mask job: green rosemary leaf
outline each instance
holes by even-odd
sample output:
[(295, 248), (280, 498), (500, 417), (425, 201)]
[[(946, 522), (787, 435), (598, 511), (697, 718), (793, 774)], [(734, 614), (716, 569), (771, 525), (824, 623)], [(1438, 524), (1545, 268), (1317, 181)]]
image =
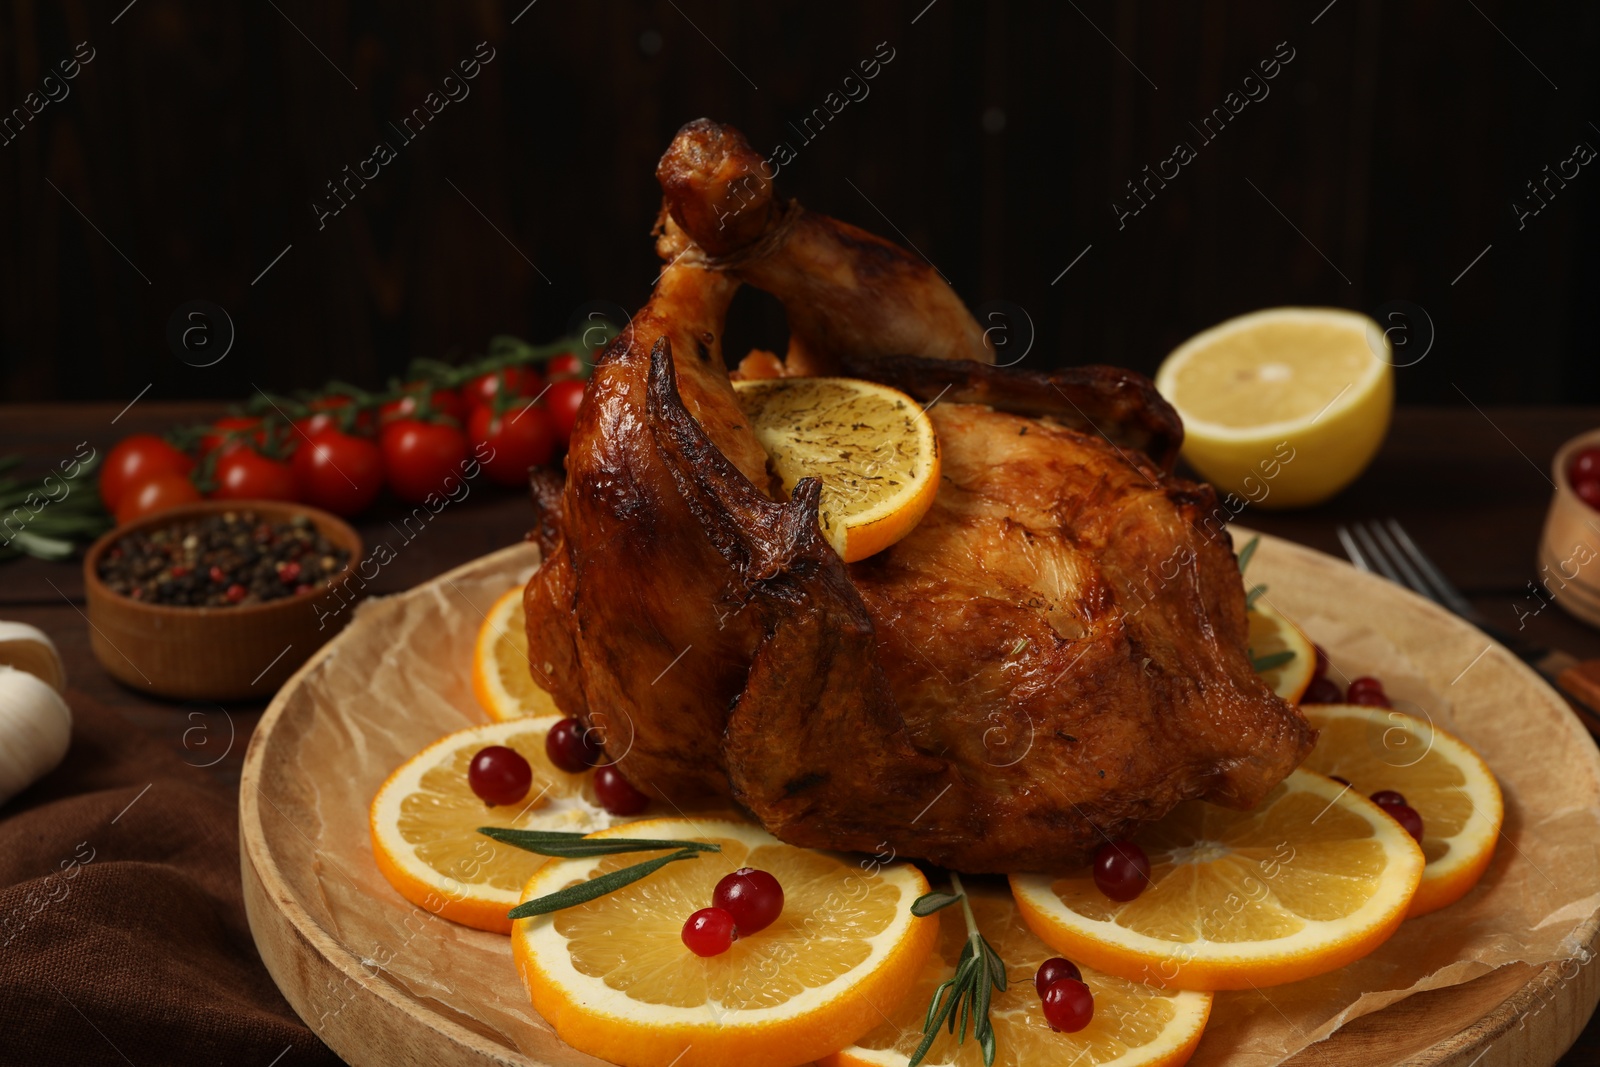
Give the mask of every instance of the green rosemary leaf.
[(719, 852), (721, 846), (713, 843), (670, 839), (595, 838), (576, 832), (521, 830), (498, 827), (479, 827), (478, 832), (505, 844), (542, 855), (563, 858), (585, 858), (602, 855), (669, 849), (699, 852)]
[(1296, 652), (1291, 649), (1287, 649), (1258, 658), (1252, 654), (1251, 659), (1253, 669), (1258, 673), (1264, 672), (1286, 664), (1295, 658)]
[(960, 901), (962, 896), (939, 891), (932, 891), (917, 898), (912, 904), (910, 909), (913, 915), (920, 917), (925, 917), (933, 914)]
[(1006, 966), (995, 950), (989, 944), (986, 939), (980, 938), (983, 948), (990, 960), (990, 968), (994, 989), (1003, 992), (1007, 987), (1007, 981)]
[(1267, 591), (1268, 587), (1264, 584), (1259, 584), (1247, 591), (1246, 604), (1247, 611), (1252, 610), (1256, 601)]
[(698, 858), (700, 850), (685, 848), (672, 853), (623, 868), (556, 892), (521, 903), (507, 914), (510, 919), (517, 919), (546, 914), (593, 900), (641, 879), (672, 862), (685, 859)]
[(1259, 534), (1250, 540), (1238, 554), (1238, 562), (1240, 573), (1243, 574), (1248, 566), (1259, 543), (1260, 539)]
[[(926, 1055), (948, 1016), (959, 998), (954, 986), (956, 981), (951, 978), (937, 988), (930, 1006), (929, 1015), (924, 1028), (924, 1037), (908, 1062), (908, 1067), (917, 1067)], [(950, 990), (950, 997), (940, 1000), (946, 990)]]

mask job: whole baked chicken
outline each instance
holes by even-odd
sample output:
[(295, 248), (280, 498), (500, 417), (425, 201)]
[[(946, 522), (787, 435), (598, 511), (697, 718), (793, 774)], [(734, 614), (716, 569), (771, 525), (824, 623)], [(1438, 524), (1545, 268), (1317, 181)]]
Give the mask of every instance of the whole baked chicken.
[[(1169, 474), (1183, 430), (1175, 413), (1140, 375), (1102, 366), (1044, 374), (994, 367), (981, 328), (933, 268), (899, 246), (775, 196), (761, 159), (735, 129), (699, 119), (681, 129), (657, 168), (666, 199), (656, 234), (665, 265), (651, 299), (600, 358), (572, 438), (565, 481), (535, 480), (543, 563), (525, 591), (531, 672), (562, 709), (594, 727), (624, 777), (668, 808), (719, 796), (736, 802), (780, 838), (798, 845), (923, 858), (967, 873), (1063, 868), (1189, 797), (1245, 808), (1258, 801), (1311, 750), (1316, 731), (1257, 677), (1247, 656), (1244, 588), (1210, 488)], [(729, 301), (741, 283), (762, 287), (784, 303), (791, 327), (786, 374), (841, 374), (887, 382), (929, 403), (942, 454), (942, 480), (932, 509), (904, 540), (863, 561), (845, 565), (818, 530), (819, 482), (803, 480), (786, 499), (737, 403), (720, 338)]]

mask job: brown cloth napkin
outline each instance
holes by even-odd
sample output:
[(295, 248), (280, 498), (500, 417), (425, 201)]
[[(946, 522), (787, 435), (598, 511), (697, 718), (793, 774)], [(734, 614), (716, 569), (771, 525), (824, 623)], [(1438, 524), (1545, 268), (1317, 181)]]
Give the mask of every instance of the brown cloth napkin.
[(341, 1062), (293, 1013), (260, 961), (247, 925), (241, 896), (236, 793), (78, 690), (68, 695), (75, 717), (72, 748), (61, 767), (0, 808), (0, 1065), (108, 1064), (112, 1065), (225, 1064), (229, 1067), (307, 1067)]

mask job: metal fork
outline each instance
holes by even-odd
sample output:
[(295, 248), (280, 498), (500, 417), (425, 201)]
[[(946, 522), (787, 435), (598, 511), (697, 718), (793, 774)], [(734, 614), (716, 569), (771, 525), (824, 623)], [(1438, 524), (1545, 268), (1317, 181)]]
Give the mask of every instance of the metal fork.
[(1337, 526), (1336, 533), (1348, 557), (1358, 569), (1379, 574), (1427, 598), (1469, 622), (1532, 667), (1568, 699), (1590, 731), (1600, 737), (1600, 660), (1581, 661), (1565, 651), (1544, 647), (1493, 625), (1476, 609), (1414, 541), (1397, 520), (1391, 518), (1383, 522), (1362, 522)]

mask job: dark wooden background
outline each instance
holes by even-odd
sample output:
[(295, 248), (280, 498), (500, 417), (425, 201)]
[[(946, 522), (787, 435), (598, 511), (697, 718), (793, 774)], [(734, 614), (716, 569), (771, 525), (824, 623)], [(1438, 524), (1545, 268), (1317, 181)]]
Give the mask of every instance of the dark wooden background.
[[(1590, 163), (1519, 230), (1511, 203), (1581, 140), (1600, 148), (1595, 54), (1600, 6), (1481, 0), (1311, 0), (1252, 4), (1048, 3), (742, 4), (729, 0), (384, 4), (346, 0), (26, 2), (0, 4), (0, 108), (17, 107), (82, 40), (96, 52), (69, 89), (0, 149), (0, 386), (7, 401), (97, 399), (220, 397), (314, 385), (331, 375), (375, 385), (414, 357), (472, 353), (499, 331), (541, 338), (562, 332), (592, 301), (636, 308), (656, 271), (648, 233), (658, 203), (653, 164), (679, 124), (702, 114), (739, 124), (761, 148), (788, 139), (800, 152), (779, 182), (810, 206), (915, 244), (975, 307), (1004, 300), (1019, 345), (1031, 319), (1034, 363), (1106, 361), (1151, 371), (1170, 348), (1197, 329), (1255, 307), (1300, 302), (1376, 310), (1401, 299), (1425, 309), (1434, 337), (1428, 357), (1400, 373), (1401, 400), (1442, 404), (1600, 401), (1600, 162)], [(450, 104), (321, 231), (311, 203), (484, 40), (496, 51), (464, 101)], [(224, 307), (238, 332), (232, 352), (209, 369), (180, 362), (165, 338), (175, 308), (197, 298)], [(1208, 146), (1191, 129), (1281, 43), (1295, 58)], [(895, 59), (807, 145), (790, 129), (886, 40)], [(1120, 230), (1110, 202), (1183, 139), (1199, 157)], [(737, 340), (781, 344), (782, 316), (752, 296), (731, 325)], [(1413, 314), (1415, 353), (1429, 327)]]

